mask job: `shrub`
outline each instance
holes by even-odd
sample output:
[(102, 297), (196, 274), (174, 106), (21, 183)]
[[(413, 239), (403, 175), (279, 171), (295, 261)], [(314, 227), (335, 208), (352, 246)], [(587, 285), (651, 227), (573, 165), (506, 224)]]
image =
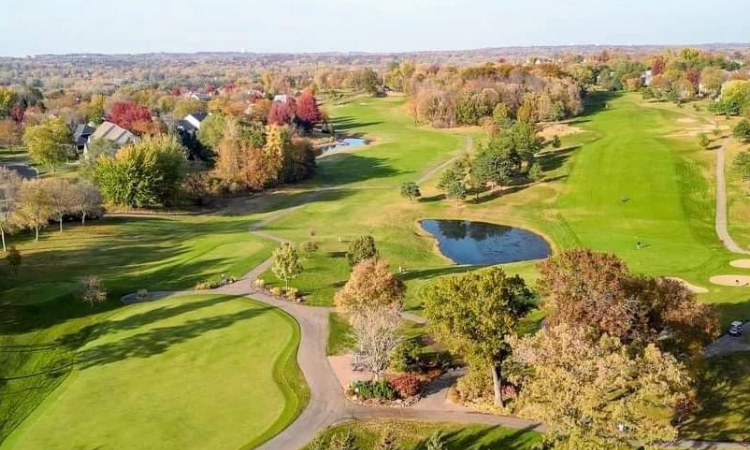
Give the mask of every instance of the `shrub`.
[(300, 250), (305, 253), (309, 255), (311, 255), (317, 252), (319, 248), (317, 243), (313, 241), (306, 241), (300, 245)]
[(143, 300), (147, 298), (148, 296), (148, 291), (145, 289), (139, 289), (136, 294), (136, 298), (139, 300)]
[(461, 400), (466, 401), (472, 401), (486, 398), (491, 400), (494, 394), (492, 389), (493, 383), (491, 378), (489, 369), (483, 369), (470, 370), (467, 375), (458, 380), (456, 388), (458, 394)]
[(347, 255), (347, 260), (352, 267), (363, 260), (377, 257), (377, 251), (374, 239), (372, 236), (366, 235), (357, 238), (349, 244)]
[(213, 288), (212, 283), (208, 281), (203, 281), (196, 284), (194, 289), (197, 290), (208, 290)]
[(418, 369), (420, 352), (419, 343), (414, 339), (408, 339), (401, 343), (392, 354), (389, 363), (389, 367), (394, 370), (400, 372), (406, 372), (416, 370)]
[(257, 288), (262, 289), (265, 287), (265, 282), (264, 280), (259, 278), (254, 281), (254, 284)]
[(288, 288), (285, 293), (285, 296), (290, 300), (295, 300), (299, 298), (300, 297), (300, 293), (299, 289), (295, 288)]
[(419, 394), (421, 391), (423, 383), (422, 379), (414, 373), (406, 373), (390, 380), (390, 383), (393, 388), (402, 399), (409, 398)]
[(273, 287), (270, 289), (270, 293), (275, 296), (282, 296), (283, 294), (283, 292), (282, 288), (278, 287)]
[(395, 400), (397, 398), (397, 394), (393, 387), (386, 381), (355, 381), (351, 386), (352, 391), (359, 397), (363, 399)]

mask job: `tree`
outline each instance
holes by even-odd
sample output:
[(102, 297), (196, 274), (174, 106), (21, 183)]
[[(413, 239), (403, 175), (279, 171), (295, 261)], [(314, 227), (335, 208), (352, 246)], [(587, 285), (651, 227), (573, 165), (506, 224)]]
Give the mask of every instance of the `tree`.
[(15, 246), (11, 246), (8, 252), (7, 256), (7, 260), (10, 267), (16, 277), (18, 274), (18, 270), (22, 263), (22, 257), (20, 253)]
[(319, 122), (322, 118), (322, 114), (318, 106), (317, 101), (314, 95), (311, 91), (306, 89), (296, 101), (296, 117), (302, 128), (309, 132), (315, 124)]
[(187, 163), (186, 150), (173, 135), (149, 137), (121, 149), (114, 157), (108, 156), (100, 157), (96, 163), (94, 171), (94, 178), (109, 203), (134, 207), (170, 206), (176, 198), (185, 173)]
[(459, 162), (456, 162), (443, 173), (438, 184), (438, 187), (446, 192), (446, 197), (455, 199), (457, 203), (466, 197), (467, 193), (467, 189), (464, 180), (463, 168)]
[(197, 137), (200, 143), (207, 148), (214, 150), (218, 146), (222, 139), (226, 126), (227, 119), (225, 115), (220, 113), (215, 112), (208, 116), (201, 124), (201, 126), (197, 133)]
[(421, 192), (419, 187), (416, 183), (412, 182), (406, 182), (401, 185), (400, 192), (402, 196), (409, 199), (409, 200), (413, 200), (421, 197)]
[(628, 347), (615, 337), (591, 335), (585, 328), (559, 324), (523, 338), (512, 338), (508, 340), (513, 350), (511, 360), (519, 368), (517, 380), (521, 387), (518, 403), (521, 414), (533, 417), (547, 424), (558, 449), (629, 450), (634, 442), (647, 445), (672, 441), (677, 437), (677, 431), (671, 422), (679, 405), (686, 404), (691, 396), (691, 381), (684, 367), (674, 356), (662, 352), (651, 343), (641, 350)]
[(715, 107), (717, 112), (728, 115), (739, 115), (750, 109), (750, 81), (746, 80), (733, 80), (728, 82), (723, 86), (721, 96)]
[(73, 191), (71, 201), (71, 210), (81, 215), (81, 223), (84, 227), (87, 217), (100, 216), (103, 211), (102, 203), (103, 199), (101, 192), (94, 184), (88, 181), (81, 181), (73, 186)]
[(700, 146), (704, 149), (706, 149), (710, 146), (711, 142), (711, 141), (708, 136), (704, 133), (700, 133), (699, 136), (698, 142)]
[(2, 118), (10, 115), (11, 108), (17, 99), (17, 95), (15, 91), (9, 88), (4, 87), (0, 87), (0, 118)]
[(18, 207), (18, 203), (22, 181), (20, 175), (16, 172), (10, 169), (4, 167), (0, 167), (0, 237), (2, 241), (3, 251), (7, 251), (6, 244), (6, 233), (10, 232), (12, 228), (14, 216)]
[(58, 222), (60, 233), (63, 233), (63, 220), (65, 215), (71, 212), (75, 198), (72, 184), (67, 178), (46, 178), (39, 180), (47, 194), (48, 198)]
[(19, 144), (21, 139), (20, 126), (14, 120), (10, 119), (2, 119), (0, 122), (0, 143), (3, 143), (9, 150), (13, 150), (14, 146)]
[(80, 280), (81, 294), (81, 299), (91, 307), (95, 304), (104, 302), (107, 298), (107, 293), (99, 277), (95, 276), (86, 276)]
[(366, 235), (358, 237), (349, 243), (346, 256), (349, 264), (352, 268), (360, 262), (367, 259), (376, 258), (378, 254), (374, 238), (369, 235)]
[(441, 432), (440, 431), (436, 431), (429, 437), (425, 445), (425, 450), (447, 450), (446, 444)]
[(319, 248), (317, 243), (314, 241), (310, 240), (310, 241), (303, 242), (300, 246), (301, 251), (305, 253), (309, 256), (311, 256), (317, 252)]
[(267, 121), (269, 125), (286, 125), (290, 123), (292, 119), (294, 112), (288, 103), (284, 102), (274, 102), (271, 106), (269, 112)]
[(24, 136), (24, 143), (28, 148), (29, 154), (34, 162), (47, 166), (50, 170), (54, 171), (56, 165), (63, 162), (67, 159), (66, 149), (70, 148), (72, 144), (72, 135), (66, 123), (61, 118), (48, 120), (38, 125), (31, 126), (27, 127)]
[[(187, 98), (183, 97), (176, 101), (172, 112), (173, 117), (178, 118), (184, 118), (190, 114), (206, 112), (207, 108), (206, 104), (199, 100), (192, 98)], [(201, 124), (202, 129), (203, 124)]]
[(562, 252), (539, 265), (541, 276), (539, 284), (540, 293), (546, 297), (548, 314), (547, 319), (550, 325), (566, 324), (585, 327), (601, 335), (607, 334), (620, 339), (624, 342), (643, 346), (652, 343), (677, 355), (700, 356), (703, 347), (712, 341), (718, 333), (718, 324), (715, 313), (710, 306), (697, 301), (694, 294), (677, 281), (667, 279), (636, 276), (632, 275), (625, 264), (614, 255), (594, 252), (590, 250), (575, 249)]
[(281, 280), (283, 280), (285, 284), (285, 288), (288, 289), (290, 280), (302, 273), (303, 268), (299, 262), (299, 258), (297, 252), (292, 245), (288, 243), (284, 243), (277, 249), (273, 252), (274, 264), (272, 268), (273, 273)]
[(54, 216), (55, 212), (47, 191), (39, 180), (23, 181), (19, 194), (19, 205), (14, 221), (19, 225), (34, 229), (35, 233), (35, 240), (38, 241), (39, 237), (39, 230), (47, 226), (50, 219)]
[(402, 281), (395, 277), (386, 263), (374, 258), (369, 258), (361, 261), (355, 265), (347, 282), (342, 289), (335, 294), (334, 301), (338, 309), (347, 316), (356, 316), (361, 309), (371, 307), (401, 307), (405, 290), (405, 286)]
[(510, 350), (505, 339), (516, 334), (520, 320), (532, 309), (532, 292), (527, 288), (523, 279), (518, 276), (508, 277), (502, 269), (494, 268), (488, 270), (471, 273), (465, 275), (442, 278), (428, 288), (423, 296), (425, 316), (436, 334), (452, 351), (458, 353), (466, 359), (472, 370), (489, 370), (492, 374), (495, 406), (504, 407), (502, 391), (503, 377), (501, 367), (504, 360), (508, 357)]
[(739, 174), (740, 174), (743, 180), (746, 181), (750, 180), (750, 151), (743, 151), (738, 154), (733, 161), (732, 166), (733, 170)]
[(744, 143), (750, 143), (750, 120), (744, 119), (738, 123), (733, 129), (733, 136), (740, 141)]
[(155, 127), (151, 113), (148, 109), (130, 101), (120, 101), (114, 103), (110, 112), (107, 116), (107, 120), (120, 126), (132, 132), (140, 135), (154, 133)]
[(388, 366), (391, 356), (403, 341), (399, 328), (401, 323), (401, 313), (399, 305), (387, 306), (374, 305), (359, 308), (356, 314), (350, 316), (350, 322), (360, 350), (366, 356), (361, 363), (374, 375), (375, 381), (379, 380), (382, 373)]

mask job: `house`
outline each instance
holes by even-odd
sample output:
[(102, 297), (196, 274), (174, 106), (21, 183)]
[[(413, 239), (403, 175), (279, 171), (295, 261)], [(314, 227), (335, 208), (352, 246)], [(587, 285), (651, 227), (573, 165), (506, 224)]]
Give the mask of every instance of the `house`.
[(198, 100), (204, 102), (208, 102), (212, 98), (210, 94), (204, 92), (192, 91), (188, 91), (184, 96), (191, 99)]
[(653, 73), (651, 69), (644, 71), (641, 75), (640, 80), (641, 78), (641, 85), (646, 86), (646, 87), (650, 86), (653, 80)]
[(93, 132), (97, 129), (87, 124), (77, 124), (73, 131), (73, 135), (74, 141), (76, 148), (79, 152), (83, 151), (89, 138)]
[(188, 115), (177, 123), (177, 128), (190, 134), (194, 135), (200, 128), (202, 123), (208, 115), (207, 113), (200, 112), (202, 113), (193, 113)]
[(88, 144), (97, 139), (103, 139), (112, 142), (117, 148), (132, 143), (137, 142), (138, 138), (131, 132), (111, 122), (102, 122), (88, 138), (83, 150), (84, 154), (86, 154), (88, 150)]

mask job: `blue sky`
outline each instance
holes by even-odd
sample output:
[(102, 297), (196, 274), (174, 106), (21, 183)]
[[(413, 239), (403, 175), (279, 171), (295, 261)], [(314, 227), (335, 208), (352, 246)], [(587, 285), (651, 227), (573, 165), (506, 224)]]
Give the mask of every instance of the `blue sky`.
[(293, 52), (342, 51), (394, 51), (460, 49), (510, 46), (584, 44), (679, 44), (729, 42), (750, 42), (750, 28), (746, 25), (750, 12), (750, 0), (740, 0), (455, 0), (63, 0), (1, 0), (0, 55), (7, 56), (47, 53), (91, 52), (114, 53), (221, 51)]

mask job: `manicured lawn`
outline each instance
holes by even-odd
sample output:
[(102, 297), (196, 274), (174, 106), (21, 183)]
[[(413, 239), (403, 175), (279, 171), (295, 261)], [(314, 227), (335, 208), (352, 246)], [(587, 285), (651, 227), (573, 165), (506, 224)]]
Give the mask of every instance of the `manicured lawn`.
[[(440, 431), (445, 438), (448, 450), (532, 450), (540, 441), (542, 437), (538, 433), (520, 430), (512, 430), (500, 427), (484, 426), (465, 426), (453, 424), (428, 423), (404, 421), (370, 421), (350, 423), (338, 426), (325, 431), (322, 436), (325, 440), (336, 434), (343, 433), (349, 433), (354, 437), (356, 448), (360, 450), (373, 450), (381, 436), (389, 429), (397, 439), (398, 448), (404, 450), (422, 450), (425, 442), (433, 433)], [(305, 450), (313, 450), (310, 445)]]
[[(63, 381), (73, 366), (75, 350), (85, 343), (95, 326), (123, 304), (118, 301), (122, 295), (144, 288), (150, 290), (190, 289), (199, 281), (219, 278), (221, 274), (241, 276), (270, 255), (272, 244), (249, 233), (248, 228), (252, 221), (246, 218), (214, 216), (208, 217), (143, 218), (109, 218), (83, 226), (73, 223), (67, 224), (63, 235), (52, 230), (45, 231), (38, 243), (25, 234), (13, 235), (7, 240), (21, 251), (23, 262), (18, 276), (11, 275), (4, 260), (0, 258), (0, 347), (0, 377), (12, 380), (0, 384), (0, 441)], [(108, 293), (108, 302), (90, 309), (78, 299), (78, 279), (87, 275), (101, 276)]]
[(95, 330), (91, 340), (75, 352), (75, 369), (3, 445), (1, 449), (69, 449), (74, 448), (161, 449), (190, 448), (219, 449), (252, 447), (274, 435), (291, 422), (306, 404), (309, 394), (295, 361), (299, 332), (296, 322), (281, 311), (244, 298), (220, 296), (175, 296), (155, 302), (130, 306), (111, 316)]

